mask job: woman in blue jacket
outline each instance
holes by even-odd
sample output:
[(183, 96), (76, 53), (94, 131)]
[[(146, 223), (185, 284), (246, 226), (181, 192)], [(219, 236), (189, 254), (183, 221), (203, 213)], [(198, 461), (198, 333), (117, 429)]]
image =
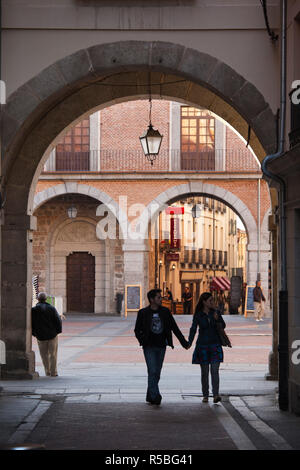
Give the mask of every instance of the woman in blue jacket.
[(199, 333), (192, 359), (192, 364), (200, 364), (201, 370), (201, 377), (203, 397), (203, 402), (207, 404), (209, 395), (209, 365), (211, 374), (213, 397), (213, 402), (217, 403), (222, 400), (219, 394), (219, 367), (221, 362), (223, 362), (223, 351), (217, 329), (218, 321), (224, 329), (226, 325), (220, 313), (216, 312), (213, 298), (211, 292), (205, 292), (200, 297), (195, 312), (189, 334), (189, 345), (191, 346), (198, 327), (199, 327)]

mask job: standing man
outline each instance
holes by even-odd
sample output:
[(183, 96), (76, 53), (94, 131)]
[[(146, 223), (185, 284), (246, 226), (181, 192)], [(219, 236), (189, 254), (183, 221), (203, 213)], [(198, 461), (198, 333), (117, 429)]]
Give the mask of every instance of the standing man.
[(172, 292), (168, 289), (170, 288), (166, 287), (166, 292), (167, 300), (173, 301), (173, 297)]
[(191, 310), (192, 299), (192, 295), (190, 291), (190, 289), (188, 286), (184, 288), (186, 289), (182, 295), (184, 311), (184, 314), (190, 314)]
[(158, 385), (167, 345), (173, 349), (172, 330), (183, 347), (188, 350), (189, 344), (184, 337), (178, 327), (169, 309), (162, 307), (161, 289), (152, 289), (147, 294), (150, 305), (147, 307), (139, 310), (135, 326), (135, 335), (143, 349), (148, 372), (148, 384), (146, 400), (148, 403), (160, 405), (162, 397), (160, 394)]
[(58, 376), (57, 369), (58, 334), (62, 332), (62, 324), (61, 319), (55, 307), (46, 302), (47, 296), (45, 292), (38, 293), (38, 302), (35, 307), (32, 308), (32, 333), (37, 339), (39, 349), (46, 375), (54, 377)]
[(265, 302), (265, 298), (262, 291), (261, 287), (261, 283), (260, 281), (256, 281), (256, 286), (253, 291), (254, 304), (255, 314), (256, 321), (263, 321), (263, 316), (264, 310), (262, 302)]

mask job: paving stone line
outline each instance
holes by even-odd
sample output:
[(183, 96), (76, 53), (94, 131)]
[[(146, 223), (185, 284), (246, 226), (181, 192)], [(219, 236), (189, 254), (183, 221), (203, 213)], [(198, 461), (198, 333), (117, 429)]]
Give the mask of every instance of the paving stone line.
[(241, 415), (248, 423), (252, 427), (259, 433), (277, 450), (292, 450), (292, 447), (287, 443), (283, 437), (279, 435), (276, 431), (263, 421), (251, 410), (247, 406), (243, 399), (239, 397), (230, 397), (229, 400), (232, 405)]
[(256, 450), (256, 448), (252, 442), (233, 418), (222, 404), (215, 405), (209, 402), (209, 405), (228, 434), (236, 446), (238, 450)]
[(30, 413), (18, 427), (16, 431), (11, 435), (8, 441), (8, 444), (22, 444), (27, 438), (32, 431), (38, 423), (41, 418), (47, 410), (48, 410), (52, 403), (45, 401), (40, 401), (36, 408)]

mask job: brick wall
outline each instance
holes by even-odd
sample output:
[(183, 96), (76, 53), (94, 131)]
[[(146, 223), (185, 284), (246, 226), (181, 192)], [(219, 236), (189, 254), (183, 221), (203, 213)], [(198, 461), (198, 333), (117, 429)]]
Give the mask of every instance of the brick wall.
[(154, 128), (159, 130), (163, 137), (160, 153), (155, 165), (151, 166), (147, 161), (144, 155), (139, 138), (149, 126), (149, 101), (145, 100), (141, 100), (118, 104), (105, 109), (101, 111), (100, 123), (101, 127), (101, 169), (106, 171), (109, 170), (137, 170), (150, 171), (168, 170), (169, 164), (169, 114), (170, 102), (162, 100), (152, 100), (152, 123)]

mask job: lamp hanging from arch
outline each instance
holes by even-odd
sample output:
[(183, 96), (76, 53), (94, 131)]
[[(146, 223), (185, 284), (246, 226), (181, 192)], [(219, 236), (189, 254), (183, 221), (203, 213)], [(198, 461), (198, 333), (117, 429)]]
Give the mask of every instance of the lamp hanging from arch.
[(139, 137), (144, 153), (148, 160), (153, 166), (153, 162), (156, 158), (159, 153), (163, 136), (159, 132), (159, 131), (153, 128), (151, 119), (152, 111), (151, 83), (151, 74), (149, 71), (149, 105), (150, 103), (149, 110), (149, 125), (147, 131), (145, 131), (143, 135)]

